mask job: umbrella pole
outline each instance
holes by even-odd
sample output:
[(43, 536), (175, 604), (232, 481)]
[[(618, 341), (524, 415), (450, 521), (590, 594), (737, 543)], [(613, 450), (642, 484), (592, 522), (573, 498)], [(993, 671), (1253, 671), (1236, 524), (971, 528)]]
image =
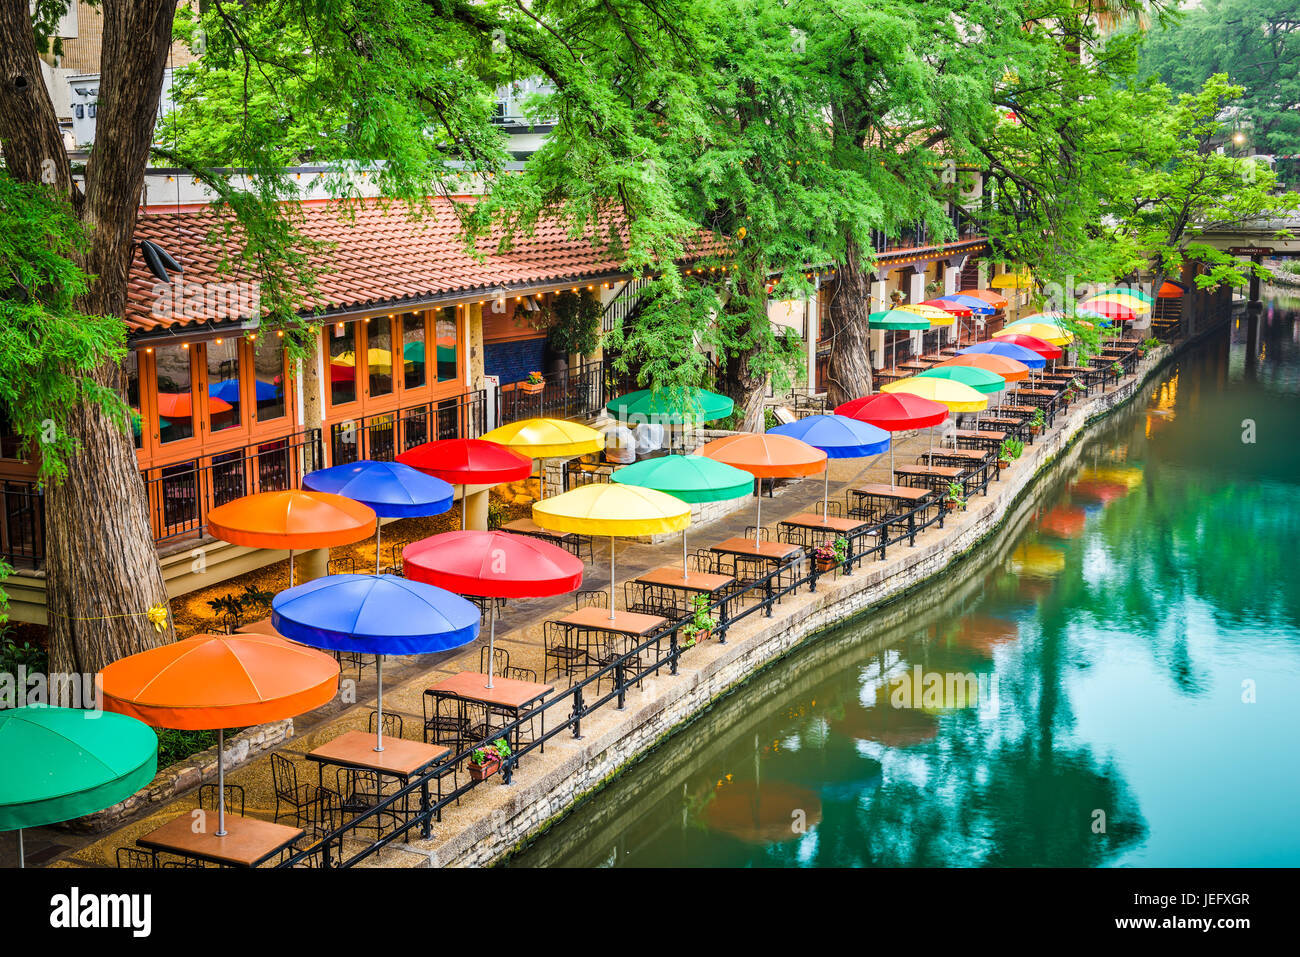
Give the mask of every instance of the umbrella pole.
[(890, 465), (891, 487), (892, 489), (895, 485), (894, 460), (894, 445), (891, 436), (890, 451)]
[(467, 485), (462, 484), (461, 516), (462, 522), (462, 531), (467, 530)]
[(609, 597), (609, 621), (615, 620), (615, 547), (614, 536), (610, 535), (610, 574)]
[(376, 744), (375, 751), (380, 752), (384, 751), (382, 735), (383, 720), (383, 699), (382, 658), (381, 654), (376, 654), (377, 680), (377, 697)]
[(829, 483), (829, 456), (824, 473), (823, 511), (823, 524), (827, 524), (828, 497)]
[(18, 853), (18, 868), (25, 868), (25, 858), (23, 836), (23, 828), (17, 829)]
[(377, 517), (376, 526), (376, 548), (375, 571), (376, 576), (380, 574), (380, 552), (382, 528), (381, 523), (381, 519)]
[(294, 554), (293, 549), (289, 549), (289, 586), (291, 589), (294, 585)]
[(687, 580), (689, 575), (687, 556), (687, 539), (686, 530), (682, 529), (682, 534), (683, 574), (683, 581)]
[(224, 798), (224, 729), (219, 727), (218, 732), (218, 829), (215, 836), (222, 837), (226, 836)]
[(489, 665), (488, 678), (485, 688), (489, 689), (493, 689), (494, 657), (495, 621), (495, 599), (488, 596), (487, 600), (489, 604), (490, 635), (489, 644)]
[(761, 511), (762, 489), (762, 477), (758, 478), (758, 491), (757, 514), (755, 533), (755, 550), (758, 551), (760, 547), (759, 538), (761, 530)]

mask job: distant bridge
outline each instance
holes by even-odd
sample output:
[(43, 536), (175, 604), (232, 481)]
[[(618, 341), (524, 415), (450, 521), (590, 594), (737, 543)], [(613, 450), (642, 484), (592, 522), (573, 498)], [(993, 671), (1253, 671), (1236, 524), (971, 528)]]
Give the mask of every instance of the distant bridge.
[[(1300, 258), (1300, 215), (1288, 218), (1254, 220), (1234, 227), (1208, 230), (1196, 237), (1195, 241), (1203, 243), (1250, 258)], [(1289, 232), (1292, 238), (1280, 239), (1279, 233)]]

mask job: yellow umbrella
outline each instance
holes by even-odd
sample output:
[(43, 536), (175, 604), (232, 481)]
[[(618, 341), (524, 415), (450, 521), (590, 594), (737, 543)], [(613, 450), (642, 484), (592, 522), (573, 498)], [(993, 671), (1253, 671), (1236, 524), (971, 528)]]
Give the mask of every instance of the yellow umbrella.
[(1013, 335), (1025, 335), (1034, 337), (1054, 345), (1067, 345), (1073, 341), (1073, 334), (1060, 326), (1042, 322), (1031, 322), (1027, 321), (1014, 323), (997, 332), (993, 333), (991, 337), (996, 338)]
[(540, 526), (557, 532), (610, 536), (610, 581), (609, 618), (615, 619), (615, 576), (614, 537), (652, 535), (684, 530), (690, 525), (691, 505), (666, 493), (633, 485), (613, 483), (595, 483), (585, 485), (533, 505), (533, 520)]
[[(366, 361), (369, 367), (384, 368), (390, 368), (393, 361), (392, 353), (389, 349), (371, 348), (367, 351)], [(355, 353), (350, 351), (342, 354), (340, 356), (331, 358), (331, 364), (341, 366), (354, 367), (356, 363)]]
[(1064, 552), (1045, 545), (1034, 543), (1027, 543), (1016, 549), (1011, 556), (1012, 569), (1016, 575), (1043, 578), (1050, 578), (1060, 574), (1066, 568), (1066, 558)]
[(1151, 307), (1148, 301), (1135, 294), (1119, 291), (1101, 293), (1089, 298), (1093, 300), (1114, 302), (1125, 306), (1138, 313), (1150, 312)]
[(906, 393), (940, 403), (948, 407), (951, 412), (978, 412), (987, 408), (987, 397), (966, 384), (948, 379), (929, 377), (914, 376), (895, 381), (881, 387), (879, 391), (887, 393)]
[(900, 311), (910, 312), (929, 320), (932, 326), (948, 326), (953, 324), (956, 318), (953, 314), (939, 308), (922, 304), (897, 306)]
[[(533, 418), (501, 426), (482, 436), (483, 440), (503, 445), (533, 459), (542, 460), (553, 457), (570, 458), (603, 450), (605, 446), (604, 434), (579, 423), (553, 418)], [(541, 471), (541, 497), (544, 498), (544, 465)]]
[(1029, 271), (1015, 273), (1008, 272), (994, 277), (990, 283), (990, 287), (996, 289), (1023, 289), (1032, 287), (1035, 281)]

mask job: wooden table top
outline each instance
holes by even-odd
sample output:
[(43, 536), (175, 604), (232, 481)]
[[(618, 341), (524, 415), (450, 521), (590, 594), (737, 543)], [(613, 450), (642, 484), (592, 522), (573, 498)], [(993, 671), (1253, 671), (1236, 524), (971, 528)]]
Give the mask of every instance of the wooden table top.
[(357, 730), (349, 731), (309, 752), (305, 757), (317, 762), (376, 771), (382, 773), (407, 777), (450, 753), (449, 748), (406, 739), (385, 736), (383, 740), (384, 751), (375, 752), (376, 734)]
[(935, 456), (943, 456), (966, 459), (977, 462), (983, 462), (989, 453), (985, 451), (965, 449), (955, 449), (939, 448), (922, 453), (922, 455)]
[(985, 439), (993, 441), (1000, 441), (1006, 438), (1006, 433), (1002, 431), (984, 430), (974, 430), (958, 429), (953, 431), (952, 435), (958, 438), (975, 439)]
[(225, 816), (226, 836), (215, 836), (218, 816), (215, 811), (206, 812), (207, 830), (196, 834), (193, 829), (194, 819), (189, 813), (184, 813), (136, 840), (137, 845), (153, 850), (171, 852), (236, 866), (255, 867), (279, 851), (303, 837), (305, 832), (299, 828), (231, 814)]
[(1056, 396), (1059, 390), (1054, 389), (1022, 388), (1010, 393), (1011, 396), (1028, 395), (1050, 397)]
[(1011, 405), (998, 406), (998, 411), (1003, 412), (1010, 412), (1014, 414), (1020, 414), (1031, 417), (1038, 408), (1034, 406)]
[(618, 633), (637, 637), (647, 634), (663, 624), (668, 619), (658, 616), (616, 609), (612, 621), (608, 609), (591, 606), (587, 606), (568, 614), (558, 621), (566, 625)]
[(911, 466), (900, 466), (895, 469), (895, 474), (912, 475), (933, 476), (947, 478), (958, 478), (964, 470), (958, 467), (930, 465), (913, 465)]
[(780, 520), (779, 524), (815, 530), (821, 529), (828, 531), (847, 533), (862, 527), (866, 523), (860, 520), (835, 516), (825, 516), (818, 514), (805, 512)]
[(693, 572), (684, 577), (682, 569), (674, 566), (667, 566), (641, 574), (634, 581), (641, 584), (660, 586), (704, 593), (712, 593), (727, 587), (735, 581), (734, 577), (715, 573)]
[(1090, 366), (1087, 367), (1074, 365), (1072, 366), (1063, 366), (1055, 367), (1057, 371), (1068, 374), (1077, 373), (1094, 373), (1098, 370)]
[(537, 525), (531, 518), (520, 518), (501, 526), (503, 530), (524, 534), (541, 535), (557, 538), (565, 538), (572, 534), (550, 530)]
[(851, 491), (857, 495), (891, 498), (914, 503), (933, 494), (929, 489), (916, 489), (909, 486), (891, 485), (886, 485), (882, 483), (870, 483), (855, 487)]
[(899, 364), (899, 369), (911, 371), (917, 370), (922, 371), (928, 370), (935, 363), (919, 360), (911, 360)]
[(710, 551), (742, 556), (778, 560), (785, 559), (801, 551), (801, 546), (779, 542), (759, 541), (756, 546), (752, 537), (731, 537), (710, 547)]
[(552, 691), (551, 685), (508, 678), (497, 675), (492, 678), (493, 688), (485, 687), (489, 677), (484, 673), (464, 671), (429, 686), (425, 693), (450, 696), (486, 704), (509, 708), (520, 708)]

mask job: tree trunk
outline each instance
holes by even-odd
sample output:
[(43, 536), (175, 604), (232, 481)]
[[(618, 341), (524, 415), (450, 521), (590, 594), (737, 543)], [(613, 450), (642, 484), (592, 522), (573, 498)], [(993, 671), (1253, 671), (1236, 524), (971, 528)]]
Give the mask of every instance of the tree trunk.
[[(320, 372), (321, 335), (317, 333), (314, 337), (314, 348), (312, 354), (302, 360), (299, 375), (303, 397), (303, 426), (305, 430), (323, 430), (323, 421), (322, 417), (324, 384)], [(315, 461), (315, 451), (310, 447), (305, 454), (304, 471), (312, 471), (326, 466), (324, 461)], [(322, 455), (327, 455), (324, 451), (329, 444), (329, 436), (322, 431)]]
[(863, 269), (861, 250), (856, 240), (850, 237), (847, 243), (844, 262), (839, 266), (827, 313), (828, 326), (831, 334), (831, 349), (827, 372), (828, 407), (834, 408), (853, 399), (869, 394), (872, 389), (872, 375), (870, 361), (870, 274)]
[[(172, 31), (176, 0), (103, 0), (101, 79), (95, 147), (87, 164), (84, 195), (75, 188), (53, 110), (39, 69), (26, 0), (0, 0), (0, 137), (8, 170), (19, 179), (46, 183), (66, 195), (87, 228), (88, 244), (82, 265), (95, 279), (77, 307), (93, 314), (124, 316), (136, 220)], [(71, 459), (66, 479), (45, 489), (50, 671), (93, 673), (116, 659), (174, 637), (170, 619), (159, 632), (145, 614), (151, 606), (168, 602), (148, 518), (144, 489), (129, 433), (93, 405), (82, 403), (62, 425), (79, 441), (80, 451)], [(97, 384), (117, 387), (121, 369), (108, 363), (92, 375)]]
[(742, 353), (737, 356), (728, 356), (724, 369), (724, 390), (734, 401), (736, 411), (743, 414), (740, 430), (748, 432), (765, 432), (765, 403), (766, 377), (753, 375), (750, 369), (751, 353)]

